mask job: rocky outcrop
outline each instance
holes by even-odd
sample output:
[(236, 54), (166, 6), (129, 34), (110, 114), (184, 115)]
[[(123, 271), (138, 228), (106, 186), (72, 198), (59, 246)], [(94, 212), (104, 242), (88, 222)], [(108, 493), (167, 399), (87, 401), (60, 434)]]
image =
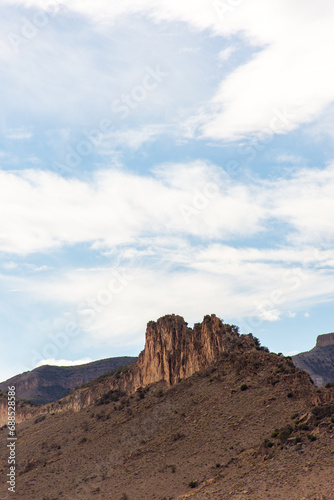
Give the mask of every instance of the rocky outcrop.
[(215, 315), (205, 316), (202, 323), (195, 324), (193, 328), (189, 327), (182, 317), (175, 315), (170, 315), (160, 318), (157, 322), (152, 321), (147, 324), (145, 349), (140, 355), (136, 364), (132, 390), (160, 381), (165, 381), (168, 386), (172, 386), (180, 380), (190, 376), (194, 373), (207, 367), (222, 353), (229, 351), (239, 337), (238, 332), (229, 325), (225, 324)]
[[(35, 415), (37, 411), (36, 407), (29, 405), (31, 404), (23, 403), (17, 400), (15, 419), (16, 423), (19, 423), (30, 418)], [(0, 393), (0, 427), (7, 425), (8, 421), (8, 400), (6, 394)]]
[(195, 324), (191, 329), (182, 317), (173, 314), (164, 316), (156, 321), (149, 322), (147, 326), (145, 348), (140, 354), (136, 363), (132, 366), (123, 368), (104, 381), (89, 387), (84, 387), (63, 399), (58, 405), (52, 405), (52, 411), (72, 410), (77, 411), (96, 402), (108, 391), (120, 391), (128, 395), (132, 394), (139, 389), (158, 382), (164, 382), (167, 387), (171, 387), (179, 381), (192, 375), (196, 372), (208, 367), (224, 353), (250, 350), (259, 347), (258, 341), (250, 335), (240, 336), (236, 327), (224, 323), (214, 314), (205, 316), (202, 323)]
[(328, 333), (330, 334), (319, 335), (317, 338), (316, 347), (326, 347), (331, 345), (334, 346), (334, 333)]
[(178, 381), (191, 376), (196, 372), (207, 368), (218, 359), (221, 354), (233, 352), (237, 353), (255, 349), (259, 347), (258, 341), (250, 335), (239, 335), (237, 327), (224, 323), (214, 314), (205, 316), (202, 323), (197, 323), (191, 329), (182, 317), (173, 314), (162, 317), (156, 321), (150, 321), (147, 326), (145, 348), (140, 354), (135, 364), (118, 369), (112, 374), (93, 381), (74, 391), (56, 403), (52, 403), (38, 408), (29, 413), (30, 417), (39, 413), (56, 413), (66, 411), (79, 411), (83, 408), (98, 402), (100, 398), (110, 391), (117, 391), (129, 395), (133, 394), (139, 389), (158, 382), (162, 382), (168, 387), (175, 385)]
[(316, 345), (311, 351), (304, 352), (292, 357), (294, 364), (299, 368), (308, 372), (315, 384), (318, 386), (324, 385), (328, 383), (334, 383), (334, 333), (329, 333), (331, 334), (318, 335)]

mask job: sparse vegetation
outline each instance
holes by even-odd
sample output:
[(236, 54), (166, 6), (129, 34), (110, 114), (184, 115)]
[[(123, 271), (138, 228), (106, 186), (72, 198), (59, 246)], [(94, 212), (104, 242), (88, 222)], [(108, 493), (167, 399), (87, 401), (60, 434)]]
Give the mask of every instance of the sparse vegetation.
[(115, 402), (119, 401), (120, 398), (126, 395), (125, 393), (119, 390), (110, 390), (102, 396), (100, 398), (96, 404), (98, 405), (102, 405), (112, 403), (110, 402)]
[(292, 427), (291, 426), (287, 426), (280, 431), (278, 435), (278, 438), (281, 443), (282, 444), (286, 442), (290, 436), (293, 431)]
[(46, 415), (39, 415), (34, 421), (35, 424), (39, 423), (45, 420), (46, 419)]
[(325, 404), (323, 405), (314, 407), (312, 410), (313, 416), (314, 414), (317, 418), (317, 419), (321, 420), (325, 418), (330, 417), (334, 414), (334, 404)]

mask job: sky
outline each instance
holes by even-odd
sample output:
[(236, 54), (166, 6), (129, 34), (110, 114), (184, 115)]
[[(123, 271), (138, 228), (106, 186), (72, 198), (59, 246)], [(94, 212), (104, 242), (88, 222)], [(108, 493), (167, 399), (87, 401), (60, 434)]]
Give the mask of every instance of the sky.
[(334, 65), (332, 56), (334, 4), (327, 0), (211, 0), (63, 0), (2, 0), (0, 8), (0, 68), (1, 72), (0, 143), (0, 380), (45, 364), (77, 364), (108, 357), (138, 354), (144, 347), (146, 323), (171, 312), (183, 316), (190, 326), (212, 312), (228, 323), (239, 325), (242, 334), (251, 332), (273, 351), (289, 355), (313, 348), (317, 335), (334, 331), (333, 303), (334, 235)]

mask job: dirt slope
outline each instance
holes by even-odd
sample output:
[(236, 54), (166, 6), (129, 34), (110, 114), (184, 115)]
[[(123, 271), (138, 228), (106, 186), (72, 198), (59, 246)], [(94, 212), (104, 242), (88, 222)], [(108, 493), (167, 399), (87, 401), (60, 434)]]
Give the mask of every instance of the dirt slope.
[[(192, 499), (275, 500), (334, 499), (333, 462), (334, 458), (333, 405), (334, 389), (316, 389), (307, 374), (295, 368), (291, 360), (261, 351), (254, 350), (241, 353), (225, 353), (209, 369), (199, 372), (168, 389), (164, 383), (157, 383), (128, 397), (115, 393), (104, 399), (108, 404), (94, 404), (77, 413), (69, 412), (43, 416), (44, 420), (32, 419), (19, 425), (17, 449), (19, 461), (16, 498), (26, 500), (84, 499), (133, 500)], [(0, 497), (6, 499), (5, 458), (0, 463), (1, 488)], [(0, 449), (5, 450), (7, 434), (5, 429), (0, 432)]]

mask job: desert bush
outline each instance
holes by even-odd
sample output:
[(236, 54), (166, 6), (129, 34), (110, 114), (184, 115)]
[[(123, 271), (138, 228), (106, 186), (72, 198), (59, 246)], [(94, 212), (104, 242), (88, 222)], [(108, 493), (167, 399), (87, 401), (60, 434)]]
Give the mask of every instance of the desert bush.
[(312, 409), (312, 413), (317, 417), (317, 419), (321, 420), (325, 418), (330, 417), (334, 414), (334, 405), (332, 404), (324, 404), (326, 405), (318, 406)]
[(278, 437), (278, 438), (282, 444), (285, 443), (290, 436), (293, 430), (291, 426), (287, 426), (279, 432)]
[(196, 481), (190, 481), (189, 483), (189, 487), (192, 488), (194, 488), (198, 486), (198, 482)]
[(45, 420), (46, 419), (46, 415), (40, 415), (35, 419), (34, 423), (36, 424), (41, 422)]
[(306, 424), (299, 424), (298, 427), (299, 430), (307, 431), (309, 430), (309, 426)]
[(121, 397), (125, 396), (125, 393), (119, 390), (111, 390), (101, 396), (97, 403), (97, 405), (109, 404), (111, 402), (118, 402)]
[(248, 385), (246, 384), (242, 384), (240, 388), (241, 391), (244, 391), (248, 389)]

